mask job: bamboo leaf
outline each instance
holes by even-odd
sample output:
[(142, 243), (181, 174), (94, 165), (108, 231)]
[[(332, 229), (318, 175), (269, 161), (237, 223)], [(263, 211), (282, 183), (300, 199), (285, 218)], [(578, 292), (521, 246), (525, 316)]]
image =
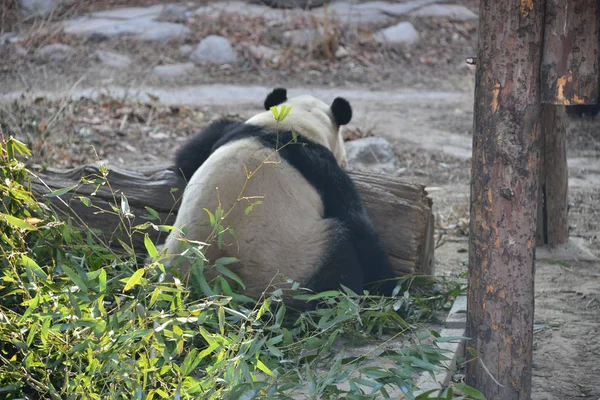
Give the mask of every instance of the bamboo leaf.
[(123, 293), (128, 291), (140, 281), (145, 272), (145, 268), (140, 268), (129, 278), (123, 290)]

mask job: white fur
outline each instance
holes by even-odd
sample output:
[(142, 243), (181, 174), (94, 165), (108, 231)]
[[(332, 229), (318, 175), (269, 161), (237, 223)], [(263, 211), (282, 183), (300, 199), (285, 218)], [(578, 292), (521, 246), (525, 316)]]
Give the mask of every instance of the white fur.
[[(327, 247), (331, 221), (323, 219), (323, 205), (317, 191), (291, 166), (270, 149), (266, 148), (256, 139), (244, 139), (219, 148), (194, 174), (188, 184), (174, 225), (180, 229), (187, 225), (187, 239), (205, 241), (212, 231), (204, 207), (214, 213), (220, 201), (225, 213), (232, 210), (220, 224), (235, 229), (237, 241), (227, 234), (224, 247), (219, 250), (215, 242), (205, 251), (206, 258), (213, 262), (218, 258), (227, 256), (241, 258), (242, 262), (228, 266), (246, 283), (248, 296), (259, 296), (271, 281), (280, 285), (288, 278), (301, 282), (305, 281), (312, 270), (308, 267), (317, 265), (324, 255)], [(179, 236), (174, 230), (169, 236), (165, 244), (169, 254), (178, 254)], [(273, 163), (263, 164), (255, 175), (249, 179), (244, 193), (238, 197), (246, 180), (243, 164), (252, 173), (268, 156)], [(255, 206), (249, 214), (244, 214), (249, 202), (240, 197), (261, 196), (263, 203)], [(215, 275), (211, 268), (205, 271), (206, 279), (213, 279)], [(185, 262), (178, 267), (184, 274), (190, 266)]]
[[(239, 140), (225, 145), (216, 150), (192, 176), (185, 190), (174, 226), (187, 229), (187, 239), (205, 242), (212, 231), (204, 207), (214, 213), (220, 203), (226, 215), (221, 225), (235, 229), (237, 241), (227, 234), (224, 246), (219, 249), (215, 240), (204, 252), (208, 261), (204, 274), (209, 281), (216, 276), (214, 269), (207, 267), (220, 257), (236, 257), (242, 262), (227, 266), (243, 280), (247, 287), (246, 294), (252, 297), (259, 297), (271, 282), (281, 287), (286, 287), (285, 281), (290, 278), (301, 283), (306, 281), (325, 256), (329, 246), (331, 234), (337, 229), (335, 220), (323, 219), (324, 207), (319, 194), (300, 173), (283, 159), (273, 149), (265, 147), (257, 138)], [(279, 126), (281, 130), (293, 129), (300, 134), (332, 150), (341, 166), (345, 161), (345, 154), (340, 132), (333, 121), (329, 107), (324, 103), (310, 96), (300, 96), (283, 104), (294, 106), (291, 112)], [(251, 118), (245, 122), (273, 128), (278, 125), (271, 112), (267, 111)], [(166, 241), (167, 254), (179, 255), (180, 233), (172, 230)], [(246, 216), (245, 211), (250, 201), (262, 200), (262, 204), (254, 206), (251, 212)], [(177, 266), (185, 274), (190, 266), (186, 261)], [(240, 195), (246, 181), (246, 172), (258, 171), (247, 181), (245, 189)]]
[(294, 130), (309, 139), (330, 149), (341, 167), (345, 168), (346, 164), (346, 155), (341, 127), (336, 125), (332, 116), (330, 106), (315, 97), (308, 95), (303, 95), (292, 98), (276, 107), (280, 108), (284, 105), (293, 107), (290, 113), (283, 121), (278, 123), (275, 119), (271, 111), (266, 111), (258, 114), (250, 118), (245, 122), (265, 127), (275, 129), (279, 127), (280, 130)]

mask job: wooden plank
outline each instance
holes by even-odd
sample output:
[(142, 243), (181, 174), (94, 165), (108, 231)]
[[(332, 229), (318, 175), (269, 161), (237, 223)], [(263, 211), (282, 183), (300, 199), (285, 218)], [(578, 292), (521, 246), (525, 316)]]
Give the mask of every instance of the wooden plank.
[(541, 92), (542, 102), (560, 105), (595, 104), (598, 98), (600, 78), (599, 57), (600, 50), (599, 29), (600, 22), (599, 18), (600, 8), (598, 0), (546, 0), (546, 10), (541, 79)]
[[(356, 184), (367, 209), (367, 213), (372, 219), (390, 256), (395, 271), (398, 275), (411, 274), (433, 274), (434, 219), (431, 208), (432, 203), (425, 190), (424, 186), (382, 174), (372, 175), (358, 171), (349, 171), (350, 175)], [(52, 202), (69, 215), (102, 232), (102, 237), (111, 244), (117, 246), (117, 238), (122, 238), (124, 232), (118, 216), (110, 212), (111, 204), (119, 206), (121, 193), (125, 194), (133, 216), (130, 226), (146, 222), (141, 216), (148, 213), (143, 206), (149, 206), (158, 212), (162, 224), (172, 225), (185, 184), (173, 167), (160, 167), (144, 174), (112, 167), (107, 177), (111, 188), (104, 184), (93, 197), (89, 195), (97, 189), (95, 184), (82, 185), (60, 198), (52, 197)], [(31, 182), (32, 190), (38, 195), (44, 195), (53, 190), (74, 186), (85, 176), (89, 181), (101, 176), (100, 170), (95, 165), (87, 165), (71, 170), (50, 169), (37, 171)], [(137, 232), (132, 238), (136, 249), (143, 251), (143, 235)], [(150, 237), (157, 243), (163, 242), (167, 234), (149, 230)], [(76, 196), (87, 196), (92, 200), (94, 207), (86, 207)], [(67, 205), (61, 203), (62, 198)]]
[(534, 303), (534, 261), (539, 171), (538, 167), (540, 126), (539, 79), (544, 22), (544, 2), (518, 0), (482, 0), (480, 7), (480, 13), (474, 115), (474, 132), (471, 187), (469, 254), (470, 274), (468, 288), (467, 337), (471, 338), (467, 345), (476, 355), (470, 355), (467, 364), (467, 383), (481, 391), (487, 399), (528, 400), (531, 394)]

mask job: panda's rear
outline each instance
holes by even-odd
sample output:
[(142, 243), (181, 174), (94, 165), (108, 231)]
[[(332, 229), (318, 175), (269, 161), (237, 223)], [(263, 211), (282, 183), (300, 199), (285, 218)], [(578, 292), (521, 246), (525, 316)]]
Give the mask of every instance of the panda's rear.
[[(247, 288), (246, 295), (257, 297), (270, 287), (269, 291), (291, 279), (312, 290), (319, 291), (338, 288), (342, 284), (359, 293), (367, 283), (393, 278), (387, 255), (365, 211), (352, 181), (340, 167), (346, 161), (339, 127), (349, 122), (352, 114), (349, 103), (338, 98), (329, 106), (319, 100), (305, 96), (295, 102), (294, 98), (288, 100), (284, 89), (277, 89), (265, 99), (265, 109), (281, 104), (293, 106), (291, 112), (283, 121), (277, 122), (269, 112), (257, 115), (245, 123), (220, 120), (192, 139), (177, 154), (177, 164), (189, 180), (175, 223), (176, 228), (187, 227), (187, 240), (205, 241), (213, 230), (208, 221), (207, 209), (213, 213), (220, 206), (225, 214), (221, 224), (234, 229), (236, 240), (230, 235), (219, 249), (215, 241), (204, 253), (210, 263), (221, 257), (237, 257), (241, 262), (227, 266), (242, 278)], [(168, 254), (178, 254), (179, 242), (176, 232), (172, 232), (167, 239)], [(382, 284), (382, 293), (389, 294), (394, 285), (390, 282)], [(207, 279), (215, 277), (214, 272), (204, 269)], [(186, 272), (186, 265), (179, 265), (180, 272)]]

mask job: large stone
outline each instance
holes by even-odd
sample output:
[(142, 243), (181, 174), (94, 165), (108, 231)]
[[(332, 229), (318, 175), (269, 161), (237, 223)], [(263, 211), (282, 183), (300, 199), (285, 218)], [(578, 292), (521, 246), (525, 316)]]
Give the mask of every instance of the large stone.
[(248, 50), (252, 56), (260, 60), (270, 61), (273, 62), (277, 62), (279, 57), (278, 51), (269, 47), (262, 45), (248, 45)]
[(440, 18), (444, 18), (454, 22), (465, 22), (479, 19), (477, 15), (469, 9), (461, 5), (434, 4), (420, 9), (413, 14), (419, 17)]
[(433, 3), (439, 2), (443, 0), (413, 0), (400, 3), (381, 1), (370, 1), (357, 4), (353, 2), (343, 1), (332, 3), (329, 7), (329, 11), (333, 18), (338, 18), (341, 22), (351, 24), (371, 26), (385, 26), (390, 24), (396, 22), (398, 18), (407, 16), (410, 12)]
[(192, 72), (196, 68), (194, 64), (190, 62), (187, 63), (173, 64), (155, 66), (153, 69), (153, 73), (158, 76), (165, 77), (176, 77), (183, 76)]
[(61, 0), (19, 0), (18, 4), (19, 4), (22, 13), (26, 15), (44, 15), (51, 11)]
[(176, 39), (188, 35), (191, 31), (185, 26), (180, 24), (164, 22), (157, 22), (158, 25), (153, 28), (146, 30), (138, 37), (143, 40), (158, 42), (165, 42), (172, 39)]
[(149, 7), (138, 7), (118, 8), (102, 11), (95, 12), (90, 14), (90, 17), (95, 18), (103, 18), (125, 20), (144, 18), (154, 18), (160, 15), (163, 10), (165, 6), (163, 5), (157, 5)]
[(213, 35), (209, 35), (202, 40), (190, 54), (190, 60), (195, 63), (200, 65), (205, 64), (222, 64), (235, 63), (237, 59), (235, 52), (230, 43), (227, 39), (221, 36)]
[(374, 35), (374, 39), (379, 43), (380, 43), (392, 46), (407, 46), (415, 44), (421, 39), (419, 34), (411, 23), (405, 21), (381, 30)]
[(186, 44), (184, 45), (182, 45), (179, 49), (179, 55), (184, 58), (190, 57), (189, 56), (193, 50), (193, 46)]
[(146, 40), (151, 40), (162, 41), (188, 34), (191, 30), (183, 25), (174, 23), (156, 21), (149, 18), (127, 19), (119, 20), (107, 18), (92, 18), (82, 17), (75, 19), (66, 21), (64, 25), (64, 33), (90, 37), (94, 35), (100, 35), (106, 37), (133, 36), (139, 37)]
[(284, 44), (296, 47), (307, 47), (315, 43), (319, 38), (322, 34), (323, 30), (321, 29), (319, 30), (311, 28), (306, 29), (300, 29), (288, 31), (284, 32), (282, 36), (283, 42)]
[(367, 137), (345, 142), (345, 147), (347, 155), (348, 169), (357, 169), (386, 172), (391, 173), (397, 172), (399, 168), (399, 164), (398, 159), (390, 143), (385, 139), (381, 137)]
[(132, 62), (131, 58), (125, 55), (109, 51), (97, 50), (94, 54), (96, 59), (102, 64), (108, 66), (115, 68), (124, 68), (129, 66)]
[(51, 61), (63, 61), (71, 57), (76, 52), (71, 46), (63, 44), (58, 43), (54, 43), (45, 46), (37, 50), (36, 55), (37, 53), (38, 58)]

